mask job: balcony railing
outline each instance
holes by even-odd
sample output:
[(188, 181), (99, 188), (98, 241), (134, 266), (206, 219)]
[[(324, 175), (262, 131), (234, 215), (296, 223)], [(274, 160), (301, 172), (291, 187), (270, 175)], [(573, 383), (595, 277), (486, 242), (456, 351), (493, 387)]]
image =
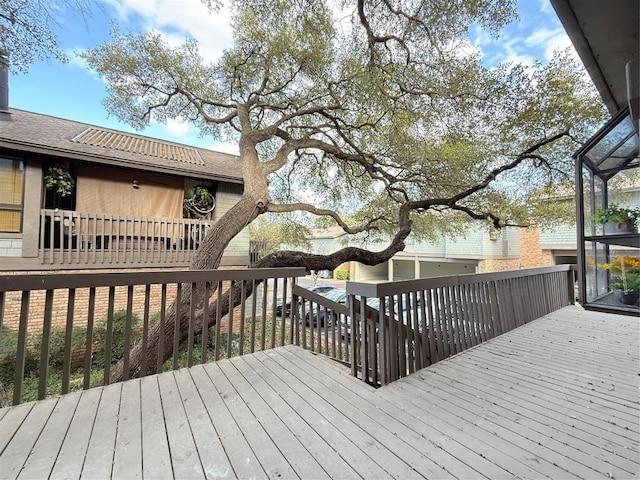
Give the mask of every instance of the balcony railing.
[(211, 226), (211, 221), (185, 219), (137, 217), (79, 212), (74, 211), (42, 209), (40, 217), (39, 258), (41, 264), (58, 265), (96, 265), (121, 264), (128, 265), (161, 264), (165, 265), (178, 264), (186, 265)]
[[(0, 278), (0, 381), (10, 393), (14, 404), (110, 383), (112, 368), (121, 358), (127, 373), (131, 349), (137, 344), (145, 353), (150, 343), (152, 329), (158, 334), (160, 347), (151, 360), (144, 355), (139, 371), (142, 376), (150, 372), (170, 370), (290, 344), (320, 353), (350, 366), (352, 374), (373, 385), (386, 384), (574, 302), (573, 271), (569, 265), (489, 274), (454, 276), (379, 284), (347, 283), (347, 299), (332, 301), (297, 285), (296, 278), (305, 274), (304, 268), (230, 270), (34, 275), (8, 275)], [(188, 332), (169, 328), (167, 320), (174, 298), (190, 286), (192, 293), (189, 304), (178, 307), (189, 316)], [(221, 307), (224, 293), (238, 297), (239, 305), (225, 314)], [(170, 359), (163, 354), (163, 338), (173, 335), (174, 342)], [(213, 327), (198, 332), (201, 315), (214, 318)], [(212, 312), (204, 298), (217, 300), (217, 308)], [(182, 335), (185, 340), (180, 349), (177, 340)]]
[[(375, 284), (349, 282), (346, 287), (349, 298), (349, 318), (356, 318), (350, 330), (352, 355), (351, 366), (353, 374), (374, 385), (386, 384), (479, 344), (559, 309), (575, 303), (574, 281), (576, 276), (572, 265), (561, 265), (552, 267), (493, 273), (464, 275)], [(370, 314), (372, 302), (376, 307), (374, 316)]]

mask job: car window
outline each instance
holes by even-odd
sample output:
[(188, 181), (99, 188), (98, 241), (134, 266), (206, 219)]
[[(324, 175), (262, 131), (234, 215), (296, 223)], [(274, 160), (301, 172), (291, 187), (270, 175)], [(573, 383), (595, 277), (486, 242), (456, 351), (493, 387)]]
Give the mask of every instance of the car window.
[(330, 291), (322, 293), (322, 295), (331, 300), (337, 303), (339, 303), (346, 304), (346, 300), (347, 296), (345, 291), (337, 289), (335, 289)]

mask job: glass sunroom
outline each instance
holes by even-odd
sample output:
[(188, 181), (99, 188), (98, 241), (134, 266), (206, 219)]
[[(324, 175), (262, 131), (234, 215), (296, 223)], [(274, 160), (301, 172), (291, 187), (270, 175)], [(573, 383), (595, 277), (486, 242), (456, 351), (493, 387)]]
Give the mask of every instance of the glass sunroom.
[(633, 315), (640, 314), (639, 296), (640, 270), (640, 238), (636, 223), (631, 222), (623, 223), (607, 218), (606, 212), (614, 212), (613, 218), (625, 213), (630, 213), (632, 218), (640, 212), (640, 164), (638, 134), (638, 121), (633, 119), (627, 107), (620, 111), (575, 154), (577, 200), (579, 301), (585, 309)]

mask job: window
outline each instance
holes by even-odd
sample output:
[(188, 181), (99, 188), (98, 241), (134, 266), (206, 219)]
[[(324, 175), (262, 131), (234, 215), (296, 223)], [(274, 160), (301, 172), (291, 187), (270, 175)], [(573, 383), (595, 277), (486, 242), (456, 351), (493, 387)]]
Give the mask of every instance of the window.
[(0, 232), (21, 232), (22, 223), (23, 191), (24, 179), (24, 161), (0, 158)]

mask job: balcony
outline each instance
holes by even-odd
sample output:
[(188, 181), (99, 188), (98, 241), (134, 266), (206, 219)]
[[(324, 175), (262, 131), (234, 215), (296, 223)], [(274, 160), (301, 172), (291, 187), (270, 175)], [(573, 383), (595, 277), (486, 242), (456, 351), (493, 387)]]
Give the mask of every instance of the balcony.
[(213, 222), (201, 220), (136, 217), (76, 212), (78, 211), (43, 209), (40, 214), (39, 261), (42, 266), (72, 267), (103, 266), (107, 268), (111, 265), (123, 267), (187, 265)]
[[(626, 478), (639, 476), (638, 323), (631, 317), (589, 312), (573, 304), (573, 271), (567, 267), (448, 277), (373, 285), (349, 283), (347, 305), (330, 302), (298, 285), (301, 269), (153, 273), (7, 276), (0, 283), (0, 303), (4, 326), (17, 314), (17, 358), (12, 407), (0, 409), (0, 469), (4, 477), (103, 478), (155, 477), (320, 478), (334, 477), (397, 478)], [(106, 297), (107, 338), (115, 339), (114, 311), (125, 305), (125, 358), (136, 329), (142, 346), (148, 337), (155, 308), (161, 330), (171, 295), (183, 287), (200, 283), (217, 288), (213, 298), (250, 284), (254, 293), (225, 315), (223, 309), (213, 308), (214, 326), (198, 335), (195, 308), (191, 308), (185, 347), (159, 366), (165, 372), (109, 385), (111, 359), (104, 361), (100, 373), (73, 366), (73, 326), (97, 331), (99, 306)], [(41, 400), (22, 404), (29, 332), (38, 330), (48, 337), (57, 314), (64, 319), (65, 335), (61, 382), (49, 385), (47, 362), (42, 362), (34, 379)], [(91, 366), (99, 349), (95, 337), (85, 332), (80, 365)], [(291, 298), (291, 316), (276, 316), (278, 300)], [(37, 348), (39, 358), (48, 358), (51, 348), (44, 340)], [(138, 311), (143, 323), (134, 327), (132, 319)]]

